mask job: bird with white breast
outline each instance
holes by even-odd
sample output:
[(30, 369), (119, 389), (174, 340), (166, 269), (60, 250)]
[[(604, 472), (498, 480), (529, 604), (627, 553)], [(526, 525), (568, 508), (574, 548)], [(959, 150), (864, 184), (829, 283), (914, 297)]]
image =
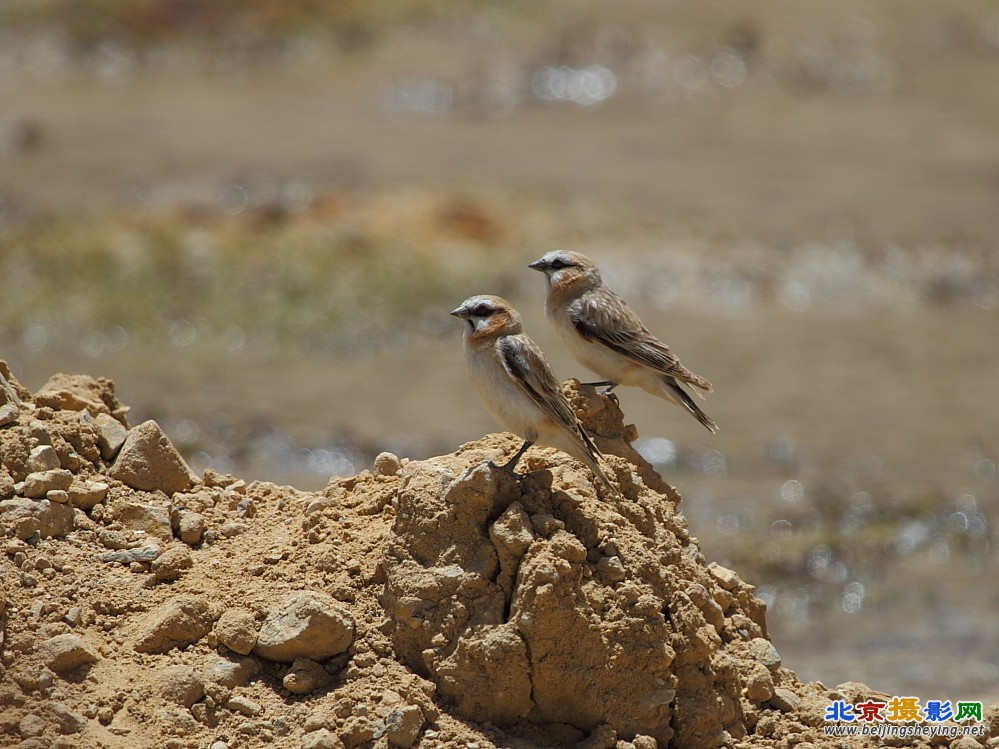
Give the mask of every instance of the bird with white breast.
[(511, 472), (528, 448), (534, 444), (555, 447), (583, 463), (609, 488), (614, 489), (598, 463), (599, 451), (576, 417), (561, 389), (561, 385), (540, 348), (524, 333), (520, 315), (503, 298), (487, 295), (472, 296), (450, 313), (468, 322), (463, 337), (465, 356), (471, 381), (484, 406), (503, 428), (523, 438), (525, 443), (501, 469)]
[(711, 432), (716, 432), (718, 427), (693, 399), (685, 386), (708, 392), (713, 390), (710, 382), (685, 367), (671, 350), (650, 332), (624, 300), (604, 285), (598, 267), (588, 257), (576, 252), (558, 250), (549, 252), (528, 266), (545, 274), (547, 281), (546, 315), (562, 342), (579, 362), (602, 377), (603, 381), (589, 384), (606, 387), (605, 395), (619, 385), (635, 386), (682, 407)]

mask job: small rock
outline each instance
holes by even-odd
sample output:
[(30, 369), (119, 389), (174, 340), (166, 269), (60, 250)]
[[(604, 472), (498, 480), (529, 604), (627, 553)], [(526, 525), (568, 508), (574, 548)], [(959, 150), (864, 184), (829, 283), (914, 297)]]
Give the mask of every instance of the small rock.
[(190, 545), (196, 545), (201, 542), (205, 528), (205, 519), (203, 515), (195, 512), (185, 512), (181, 514), (179, 525), (179, 534), (182, 541)]
[(9, 498), (15, 494), (15, 483), (10, 475), (4, 467), (0, 464), (0, 500)]
[(374, 470), (375, 474), (385, 476), (394, 476), (401, 468), (401, 464), (398, 457), (392, 453), (388, 452), (382, 452), (374, 459)]
[(348, 719), (343, 726), (340, 733), (340, 738), (346, 749), (350, 749), (364, 743), (371, 741), (374, 737), (374, 729), (371, 723), (367, 718), (355, 716)]
[(537, 513), (531, 516), (532, 527), (536, 533), (546, 538), (551, 537), (556, 531), (565, 529), (565, 523), (551, 515), (547, 513)]
[(168, 666), (157, 673), (156, 684), (163, 699), (188, 708), (205, 695), (205, 684), (199, 673), (189, 666)]
[(82, 622), (82, 610), (80, 606), (74, 606), (69, 608), (63, 618), (64, 621), (72, 627), (79, 626)]
[(321, 665), (308, 658), (300, 658), (295, 660), (290, 670), (283, 678), (282, 683), (285, 688), (295, 694), (307, 694), (324, 685), (329, 679), (328, 675)]
[(386, 733), (391, 745), (397, 746), (403, 749), (410, 749), (416, 741), (425, 722), (423, 714), (419, 707), (412, 705), (394, 709), (385, 719)]
[(14, 521), (14, 529), (15, 537), (20, 540), (26, 541), (39, 532), (39, 525), (37, 520), (33, 517), (21, 517)]
[[(14, 497), (16, 498), (0, 501), (0, 520), (18, 529), (18, 521), (24, 518), (31, 518), (35, 524), (35, 530), (31, 533), (38, 532), (42, 538), (54, 537), (58, 538), (63, 536), (75, 527), (74, 509), (68, 505), (51, 502), (47, 499), (36, 500)], [(17, 531), (17, 537), (26, 540), (30, 537), (21, 534), (28, 529), (25, 527)]]
[(343, 744), (338, 737), (325, 728), (320, 729), (307, 733), (303, 737), (301, 743), (301, 749), (343, 749)]
[(130, 530), (145, 532), (147, 535), (164, 543), (170, 543), (173, 539), (173, 534), (169, 507), (126, 501), (114, 503), (113, 510), (114, 519)]
[(253, 717), (257, 715), (262, 711), (262, 707), (257, 703), (250, 699), (242, 696), (237, 695), (232, 697), (227, 701), (226, 706), (228, 709), (236, 711), (247, 717)]
[(41, 643), (38, 647), (38, 653), (42, 661), (48, 668), (57, 673), (64, 673), (85, 665), (95, 663), (100, 660), (100, 656), (92, 645), (78, 635), (72, 634), (62, 634), (51, 638)]
[(109, 414), (97, 414), (95, 421), (98, 429), (98, 444), (102, 458), (106, 461), (111, 461), (115, 457), (126, 440), (128, 432), (123, 424)]
[[(113, 530), (106, 528), (101, 528), (98, 534), (98, 540), (100, 544), (109, 549), (118, 550), (128, 549), (132, 544), (130, 535), (118, 530)], [(95, 511), (101, 509), (95, 507)]]
[(109, 473), (113, 477), (138, 490), (147, 491), (160, 490), (169, 495), (189, 489), (197, 480), (183, 459), (155, 421), (150, 420), (131, 428)]
[(646, 735), (636, 735), (632, 741), (635, 749), (658, 749), (658, 743), (654, 737)]
[(46, 494), (46, 498), (50, 501), (62, 504), (67, 504), (69, 501), (69, 493), (63, 490), (51, 490)]
[(600, 558), (597, 565), (599, 574), (608, 582), (619, 582), (625, 580), (627, 575), (619, 556), (605, 556)]
[[(393, 690), (385, 690), (380, 696), (380, 701), (382, 708), (399, 704), (402, 700), (401, 694)], [(377, 713), (381, 715), (387, 714), (387, 711), (383, 712)]]
[(331, 503), (330, 499), (326, 497), (320, 497), (322, 498), (315, 499), (309, 502), (305, 509), (304, 514), (309, 516), (317, 512), (320, 512), (330, 507)]
[(227, 689), (232, 689), (236, 687), (245, 685), (260, 670), (257, 661), (251, 658), (242, 657), (234, 660), (220, 659), (208, 666), (205, 670), (205, 678), (210, 681)]
[(103, 482), (93, 481), (77, 481), (73, 482), (67, 491), (70, 503), (74, 506), (82, 510), (90, 510), (105, 499), (109, 490), (109, 485)]
[(213, 468), (207, 468), (204, 472), (204, 482), (206, 486), (210, 487), (227, 488), (243, 482), (237, 479), (233, 475), (219, 472)]
[(73, 474), (66, 469), (56, 468), (30, 473), (26, 477), (24, 483), (23, 496), (30, 498), (44, 498), (49, 491), (56, 490), (67, 490), (73, 482)]
[(151, 571), (156, 582), (177, 580), (185, 570), (190, 569), (193, 565), (193, 559), (187, 546), (180, 544), (176, 544), (169, 547), (152, 562)]
[(304, 723), (302, 724), (302, 728), (305, 733), (309, 733), (324, 728), (328, 728), (330, 724), (328, 716), (325, 710), (321, 709), (315, 709), (306, 718)]
[(252, 612), (241, 608), (230, 608), (223, 612), (215, 626), (215, 633), (218, 641), (234, 652), (245, 655), (250, 653), (256, 644), (257, 640), (258, 625)]
[(999, 739), (999, 701), (992, 701), (992, 704), (985, 706), (983, 717), (983, 722), (986, 727), (986, 731), (988, 736)]
[[(92, 416), (111, 411), (108, 404), (104, 400), (109, 382), (102, 378), (97, 379), (84, 375), (69, 375), (60, 373), (52, 376), (39, 390), (35, 395), (34, 399), (36, 406), (46, 406), (55, 410), (86, 411)], [(113, 383), (110, 383), (111, 398), (113, 401)]]
[(150, 613), (140, 627), (133, 647), (137, 652), (148, 653), (165, 653), (172, 649), (196, 642), (212, 630), (213, 620), (210, 608), (206, 602), (197, 598), (184, 596), (168, 601)]
[(741, 581), (736, 572), (712, 562), (708, 566), (708, 570), (711, 574), (725, 590), (730, 591), (737, 587)]
[(46, 723), (41, 717), (33, 714), (23, 716), (18, 724), (18, 731), (23, 738), (28, 738), (40, 735), (45, 731)]
[(172, 497), (172, 501), (178, 513), (173, 518), (174, 522), (178, 524), (184, 513), (203, 513), (216, 506), (218, 497), (208, 488), (202, 487), (192, 492), (178, 493)]
[(513, 559), (521, 558), (534, 540), (534, 536), (531, 530), (531, 520), (519, 502), (512, 502), (501, 516), (489, 527), (489, 537), (498, 551), (503, 555)]
[(45, 423), (37, 419), (32, 419), (29, 425), (29, 433), (32, 439), (41, 444), (51, 444), (51, 436)]
[(17, 420), (19, 413), (19, 409), (14, 403), (6, 403), (0, 406), (0, 427), (5, 426)]
[(712, 595), (715, 601), (721, 608), (726, 613), (736, 600), (736, 597), (730, 592), (725, 590), (720, 587), (716, 587), (712, 592)]
[[(250, 528), (249, 524), (232, 519), (224, 521), (219, 530), (219, 534), (226, 538), (232, 538), (246, 533)], [(209, 537), (206, 533), (206, 539)]]
[(755, 702), (766, 702), (770, 700), (774, 693), (774, 687), (772, 675), (768, 669), (761, 663), (754, 663), (746, 679), (746, 694), (749, 699)]
[(792, 712), (798, 709), (800, 702), (799, 698), (790, 690), (783, 688), (776, 688), (773, 695), (769, 701), (770, 705), (782, 712)]
[(84, 716), (72, 711), (64, 703), (56, 702), (48, 706), (48, 712), (60, 733), (65, 734), (73, 734), (78, 733), (86, 727), (87, 721)]
[(108, 562), (117, 562), (123, 564), (129, 565), (134, 562), (147, 563), (154, 561), (160, 555), (161, 551), (159, 547), (154, 545), (103, 553), (98, 556), (101, 561)]
[(60, 468), (60, 462), (59, 457), (54, 448), (49, 445), (39, 445), (31, 450), (28, 462), (28, 469), (32, 472), (42, 472)]
[(781, 658), (776, 649), (770, 641), (764, 638), (755, 638), (747, 644), (755, 660), (771, 670), (778, 668), (781, 664)]
[(269, 614), (259, 631), (254, 651), (259, 656), (273, 661), (290, 662), (303, 657), (319, 661), (324, 660), (347, 650), (353, 638), (354, 624), (351, 615), (327, 595), (316, 592), (308, 591), (295, 594), (284, 600), (279, 608)]

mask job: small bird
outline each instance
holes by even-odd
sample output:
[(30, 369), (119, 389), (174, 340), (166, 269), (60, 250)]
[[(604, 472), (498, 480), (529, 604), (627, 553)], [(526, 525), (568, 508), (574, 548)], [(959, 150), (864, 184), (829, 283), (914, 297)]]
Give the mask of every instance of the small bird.
[(609, 488), (613, 488), (597, 461), (599, 451), (576, 417), (563, 393), (559, 382), (540, 348), (524, 333), (520, 315), (503, 298), (487, 295), (477, 295), (466, 300), (450, 314), (465, 320), (467, 324), (463, 338), (465, 355), (471, 381), (485, 407), (502, 427), (524, 438), (524, 444), (501, 469), (511, 472), (526, 450), (534, 443), (555, 447), (587, 465)]
[(589, 258), (576, 252), (555, 250), (550, 252), (528, 266), (545, 274), (547, 281), (546, 315), (559, 337), (578, 361), (602, 377), (604, 381), (589, 384), (606, 387), (605, 394), (609, 394), (618, 385), (638, 386), (650, 393), (683, 407), (711, 432), (718, 431), (717, 425), (698, 405), (683, 386), (693, 386), (708, 393), (713, 391), (711, 384), (682, 365), (676, 355), (650, 332), (623, 299), (604, 285), (598, 268)]

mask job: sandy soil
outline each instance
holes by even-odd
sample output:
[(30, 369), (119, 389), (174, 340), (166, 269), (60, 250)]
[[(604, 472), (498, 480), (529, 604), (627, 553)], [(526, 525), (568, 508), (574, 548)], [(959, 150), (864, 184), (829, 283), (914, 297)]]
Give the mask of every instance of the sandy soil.
[[(628, 1), (570, 8), (550, 2), (538, 16), (390, 29), (350, 53), (308, 38), (261, 57), (229, 38), (206, 48), (169, 44), (146, 60), (121, 39), (76, 58), (47, 35), (4, 34), (0, 46), (0, 229), (133, 209), (216, 217), (239, 210), (232, 195), (250, 192), (246, 219), (290, 185), (292, 201), (371, 193), (368, 210), (388, 214), (385, 237), (404, 237), (444, 256), (445, 236), (416, 232), (378, 196), (400, 190), (425, 207), (443, 192), (513, 194), (558, 218), (501, 214), (507, 245), (495, 255), (517, 270), (541, 250), (568, 243), (625, 270), (674, 251), (755, 271), (792, 260), (807, 242), (901, 248), (905, 262), (967, 262), (967, 250), (995, 257), (999, 163), (996, 11), (975, 0), (901, 5), (849, 0), (829, 6), (761, 0), (749, 8), (716, 1), (660, 6)], [(33, 449), (47, 440), (73, 479), (66, 497), (80, 508), (13, 520), (3, 566), (4, 667), (0, 743), (132, 746), (353, 744), (379, 723), (410, 729), (420, 712), (420, 746), (550, 746), (590, 735), (599, 747), (609, 734), (576, 715), (577, 729), (525, 722), (494, 729), (459, 713), (437, 674), (389, 634), (382, 575), (401, 497), (400, 477), (369, 475), (351, 484), (304, 466), (296, 451), (346, 445), (352, 474), (383, 448), (422, 459), (494, 428), (468, 389), (457, 342), (421, 338), (412, 351), (317, 359), (216, 357), (212, 352), (138, 346), (117, 354), (30, 348), (8, 330), (7, 355), (36, 402), (5, 427), (0, 499), (14, 495)], [(776, 597), (766, 632), (804, 681), (862, 679), (892, 693), (996, 699), (995, 591), (980, 582), (995, 577), (997, 365), (994, 271), (980, 270), (990, 297), (928, 301), (911, 289), (858, 310), (849, 294), (812, 313), (775, 306), (717, 309), (712, 284), (687, 284), (700, 301), (675, 304), (657, 316), (652, 295), (632, 294), (647, 322), (718, 386), (711, 413), (724, 415), (723, 432), (713, 441), (642, 392), (621, 396), (642, 437), (668, 437), (687, 457), (715, 450), (728, 460), (726, 476), (706, 476), (689, 461), (661, 469), (683, 488), (685, 513), (702, 550)], [(157, 481), (139, 490), (112, 476), (93, 425), (76, 421), (81, 409), (118, 408), (100, 382), (77, 399), (38, 395), (52, 371), (94, 372), (114, 377), (137, 425), (154, 417), (190, 459), (215, 460), (245, 481), (199, 473), (195, 487), (168, 494)], [(290, 610), (288, 590), (329, 592), (353, 618), (357, 634), (347, 653), (300, 668), (238, 653), (271, 615)], [(533, 76), (553, 66), (577, 70), (602, 65), (617, 75), (617, 93), (597, 107), (544, 99), (531, 92)], [(156, 610), (183, 595), (209, 602), (187, 608), (209, 633), (167, 653), (139, 653), (133, 646)], [(748, 742), (811, 742), (801, 710), (784, 717), (737, 696)], [(540, 286), (512, 287), (532, 331), (564, 376), (580, 375), (540, 319)], [(97, 555), (143, 548), (135, 505), (154, 508), (162, 560), (105, 563)], [(837, 528), (852, 517), (847, 500), (866, 491), (882, 517), (860, 547)], [(52, 636), (76, 633), (102, 660), (55, 672)], [(494, 437), (468, 452), (418, 464), (460, 476), (476, 452), (508, 447)], [(811, 573), (812, 551), (830, 548), (848, 575), (837, 582)], [(307, 508), (336, 495), (335, 507), (315, 511), (336, 533), (320, 540)], [(840, 609), (844, 588), (859, 582), (867, 589), (862, 611)], [(745, 80), (725, 86), (714, 63), (743, 61)], [(485, 643), (459, 635), (443, 644), (470, 659)], [(805, 502), (789, 505), (780, 494), (789, 478), (802, 481)], [(55, 293), (37, 302), (37, 320), (61, 318)], [(418, 94), (448, 91), (449, 106), (428, 113)], [(794, 449), (793, 465), (770, 460), (772, 437)], [(618, 605), (605, 590), (583, 588), (580, 600)], [(987, 524), (979, 537), (961, 532), (959, 524), (973, 515)], [(285, 691), (289, 685), (325, 682), (302, 697)], [(794, 677), (774, 669), (771, 680), (797, 691)], [(538, 506), (524, 512), (561, 518), (562, 507)], [(910, 530), (923, 537), (910, 551), (898, 550)], [(793, 521), (794, 532), (780, 540), (773, 523)], [(660, 531), (675, 534), (676, 517), (665, 512)], [(600, 578), (589, 558), (572, 569)], [(731, 518), (751, 519), (731, 535)], [(586, 514), (604, 517), (586, 496)]]
[[(493, 435), (426, 462), (379, 455), (373, 470), (331, 481), (323, 491), (311, 492), (209, 472), (195, 477), (153, 421), (130, 427), (110, 380), (59, 375), (32, 396), (4, 366), (1, 493), (5, 540), (0, 681), (3, 734), (20, 747), (370, 746), (485, 747), (585, 746), (601, 748), (842, 746), (821, 735), (822, 715), (829, 700), (879, 694), (864, 685), (802, 684), (767, 639), (765, 607), (735, 572), (706, 562), (678, 509), (680, 498), (629, 445), (634, 433), (611, 402), (570, 384), (567, 392), (604, 451), (621, 496), (613, 497), (567, 457), (546, 449), (528, 453), (528, 477), (518, 481), (482, 464), (516, 449), (512, 435)], [(999, 705), (987, 713), (989, 735), (999, 735)]]

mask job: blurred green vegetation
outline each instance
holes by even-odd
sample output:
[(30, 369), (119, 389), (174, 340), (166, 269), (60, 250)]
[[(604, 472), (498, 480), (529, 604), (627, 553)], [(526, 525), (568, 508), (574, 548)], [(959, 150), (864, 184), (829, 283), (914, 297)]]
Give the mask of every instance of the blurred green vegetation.
[(166, 346), (271, 355), (282, 353), (336, 354), (402, 344), (415, 337), (453, 328), (446, 314), (480, 279), (495, 241), (453, 224), (455, 216), (448, 200), (400, 217), (390, 201), (358, 212), (287, 220), (253, 212), (237, 217), (194, 215), (148, 215), (37, 223), (0, 236), (0, 272), (5, 290), (0, 297), (0, 342), (36, 351), (50, 346), (97, 355), (125, 348)]

